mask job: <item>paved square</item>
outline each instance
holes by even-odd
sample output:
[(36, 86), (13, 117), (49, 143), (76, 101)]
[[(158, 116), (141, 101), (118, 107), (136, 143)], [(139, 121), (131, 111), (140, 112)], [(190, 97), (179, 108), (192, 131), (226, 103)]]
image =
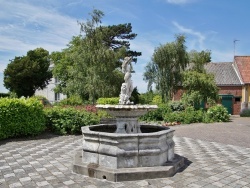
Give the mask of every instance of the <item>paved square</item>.
[(172, 177), (168, 178), (115, 183), (91, 178), (77, 174), (72, 173), (72, 162), (75, 151), (81, 149), (82, 141), (82, 136), (52, 136), (45, 138), (41, 138), (26, 140), (9, 140), (0, 142), (0, 188), (15, 187), (85, 187), (89, 188), (104, 187), (112, 187), (116, 188), (121, 187), (166, 187), (193, 187), (250, 187), (250, 119), (234, 118), (232, 123), (181, 125), (173, 128), (175, 131), (175, 152), (185, 158), (185, 168), (180, 172)]

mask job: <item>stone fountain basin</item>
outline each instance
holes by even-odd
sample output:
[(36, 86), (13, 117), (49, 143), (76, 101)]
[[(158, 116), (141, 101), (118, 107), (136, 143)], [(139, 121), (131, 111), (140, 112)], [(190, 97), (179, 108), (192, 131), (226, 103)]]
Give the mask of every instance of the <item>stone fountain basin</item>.
[(154, 110), (158, 108), (157, 105), (96, 105), (97, 108), (100, 109), (107, 111), (108, 113), (114, 117), (136, 117), (136, 118), (141, 116), (152, 110)]
[(145, 167), (164, 166), (168, 162), (174, 160), (174, 149), (173, 132), (175, 131), (170, 129), (170, 128), (157, 125), (141, 125), (141, 133), (129, 134), (120, 133), (115, 133), (116, 129), (116, 125), (110, 124), (101, 124), (90, 126), (82, 127), (83, 139), (83, 143), (82, 162), (86, 164), (94, 164), (99, 166), (106, 167), (111, 169), (128, 168)]

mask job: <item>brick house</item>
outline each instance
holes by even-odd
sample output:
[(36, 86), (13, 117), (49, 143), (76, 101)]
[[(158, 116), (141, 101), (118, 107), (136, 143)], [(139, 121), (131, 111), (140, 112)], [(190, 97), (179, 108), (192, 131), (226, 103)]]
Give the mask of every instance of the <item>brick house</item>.
[(236, 67), (236, 71), (239, 76), (240, 79), (242, 83), (242, 98), (241, 109), (248, 108), (250, 108), (250, 72), (250, 56), (235, 56), (234, 59), (234, 66)]
[[(250, 108), (250, 56), (234, 56), (234, 62), (209, 63), (205, 65), (206, 72), (214, 74), (216, 84), (219, 89), (219, 95), (221, 98), (221, 102), (227, 109), (230, 114), (236, 115), (240, 114), (240, 111), (246, 108)], [(174, 96), (174, 100), (180, 100), (181, 96), (184, 92), (181, 87)]]
[(218, 86), (219, 90), (219, 95), (221, 98), (221, 104), (227, 108), (229, 113), (235, 115), (240, 113), (241, 109), (242, 88), (242, 83), (236, 70), (234, 63), (230, 62), (225, 62), (223, 63), (209, 63), (205, 65), (205, 70), (206, 68), (207, 73), (211, 73), (214, 74), (215, 78), (216, 85)]

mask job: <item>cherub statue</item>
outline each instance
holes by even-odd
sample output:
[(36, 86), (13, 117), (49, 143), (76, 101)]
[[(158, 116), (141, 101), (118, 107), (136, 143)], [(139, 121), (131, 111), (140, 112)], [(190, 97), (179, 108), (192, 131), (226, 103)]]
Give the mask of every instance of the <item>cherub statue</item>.
[(131, 96), (133, 90), (132, 79), (131, 81), (132, 74), (131, 76), (132, 67), (131, 63), (133, 59), (132, 57), (125, 57), (123, 62), (122, 65), (122, 72), (125, 74), (124, 79), (125, 83), (122, 84), (120, 96), (119, 104), (132, 104), (129, 100), (129, 99)]

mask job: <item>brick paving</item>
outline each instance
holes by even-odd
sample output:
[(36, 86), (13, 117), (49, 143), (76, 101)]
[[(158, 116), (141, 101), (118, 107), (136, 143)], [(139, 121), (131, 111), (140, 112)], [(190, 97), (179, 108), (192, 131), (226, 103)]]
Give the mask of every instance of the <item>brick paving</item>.
[(175, 133), (174, 140), (176, 144), (175, 148), (175, 152), (185, 158), (185, 167), (179, 172), (172, 177), (167, 178), (114, 183), (104, 180), (100, 180), (73, 173), (72, 170), (72, 161), (75, 150), (81, 149), (82, 141), (80, 136), (65, 136), (43, 135), (34, 139), (12, 140), (0, 141), (0, 188), (15, 187), (25, 187), (29, 188), (36, 187), (79, 187), (94, 188), (99, 187), (114, 188), (127, 187), (131, 188), (150, 187), (168, 188), (175, 187), (177, 188), (188, 187), (194, 188), (199, 187), (215, 188), (220, 187), (250, 187), (250, 118), (232, 118), (232, 122), (226, 123), (181, 125), (174, 127)]

